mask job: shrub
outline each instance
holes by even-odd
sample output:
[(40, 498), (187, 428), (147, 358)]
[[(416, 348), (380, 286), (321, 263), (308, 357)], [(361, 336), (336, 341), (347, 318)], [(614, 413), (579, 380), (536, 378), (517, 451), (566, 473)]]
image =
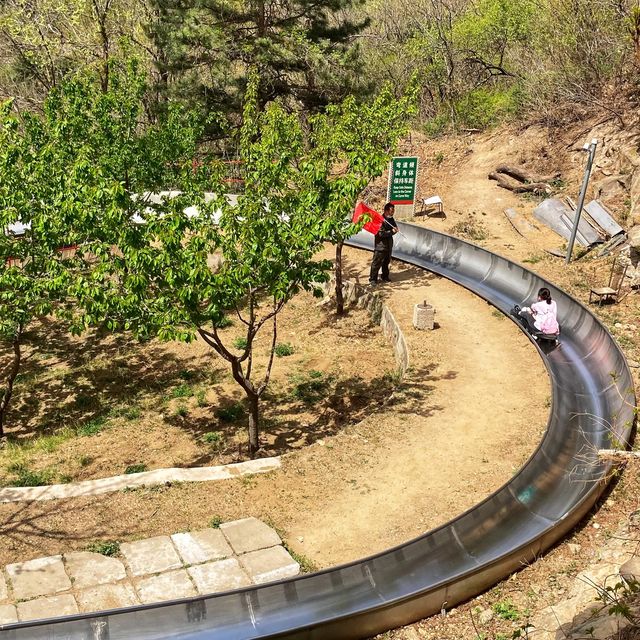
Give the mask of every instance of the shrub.
[(244, 337), (240, 337), (236, 339), (235, 339), (233, 343), (234, 347), (239, 350), (243, 350), (246, 349), (247, 345), (247, 339)]
[(275, 348), (275, 352), (276, 356), (281, 357), (291, 356), (294, 352), (292, 345), (288, 343), (278, 343)]
[(218, 431), (206, 432), (203, 437), (203, 441), (208, 444), (218, 447), (222, 444), (223, 440), (223, 436), (222, 432)]
[(220, 528), (220, 525), (224, 522), (223, 518), (217, 515), (216, 515), (211, 518), (210, 523), (210, 527), (215, 528)]

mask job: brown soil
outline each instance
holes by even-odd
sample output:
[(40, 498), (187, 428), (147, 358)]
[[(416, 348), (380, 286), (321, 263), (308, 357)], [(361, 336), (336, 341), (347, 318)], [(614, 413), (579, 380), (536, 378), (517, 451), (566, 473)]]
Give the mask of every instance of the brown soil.
[[(413, 537), (454, 516), (506, 482), (536, 447), (548, 418), (549, 384), (536, 350), (510, 321), (467, 291), (433, 275), (395, 263), (392, 268), (393, 283), (379, 288), (408, 337), (412, 368), (404, 380), (392, 387), (377, 387), (355, 422), (335, 422), (311, 445), (285, 454), (282, 470), (266, 475), (203, 485), (178, 485), (58, 502), (0, 506), (0, 519), (6, 542), (0, 552), (0, 564), (81, 548), (96, 539), (131, 539), (206, 526), (214, 515), (226, 520), (253, 515), (279, 527), (291, 548), (322, 567), (367, 555)], [(512, 206), (529, 219), (537, 200), (522, 198), (499, 188), (485, 176), (499, 163), (525, 163), (530, 170), (548, 174), (559, 168), (572, 193), (578, 189), (583, 157), (569, 147), (578, 130), (550, 139), (547, 130), (533, 128), (430, 141), (417, 137), (402, 151), (422, 157), (422, 197), (438, 193), (445, 202), (446, 217), (418, 218), (415, 223), (443, 231), (456, 231), (492, 250), (527, 265), (585, 302), (592, 282), (602, 282), (609, 263), (589, 256), (568, 266), (545, 253), (544, 249), (561, 245), (560, 239), (545, 228), (525, 240), (516, 233), (502, 212)], [(383, 635), (394, 640), (476, 638), (472, 612), (500, 603), (511, 602), (520, 616), (516, 622), (497, 618), (481, 632), (492, 638), (510, 637), (531, 611), (560, 599), (570, 581), (598, 552), (599, 545), (638, 504), (636, 473), (626, 474), (596, 516), (598, 529), (586, 524), (571, 537), (583, 547), (578, 557), (561, 545), (508, 581), (444, 617), (436, 617)], [(375, 386), (396, 368), (386, 342), (368, 343), (370, 328), (358, 331), (350, 328), (346, 344), (337, 345), (332, 332), (299, 341), (300, 371), (312, 368), (349, 379), (357, 375)], [(594, 309), (617, 336), (629, 357), (638, 361), (638, 295), (630, 293), (618, 305)], [(412, 305), (425, 299), (436, 307), (437, 330), (417, 333), (411, 327)], [(369, 255), (347, 251), (348, 276), (365, 282)], [(305, 442), (308, 423), (317, 412), (288, 417), (293, 443)], [(343, 415), (345, 393), (335, 395), (327, 410)], [(208, 361), (195, 363), (186, 356), (189, 370), (220, 367)], [(149, 347), (158, 350), (146, 365), (157, 375), (160, 347)], [(351, 310), (347, 321), (361, 327), (359, 317)], [(336, 320), (324, 315), (320, 326), (333, 326)], [(179, 360), (183, 345), (167, 356)], [(162, 442), (167, 421), (154, 438)], [(296, 341), (300, 334), (292, 332), (283, 341)], [(174, 374), (186, 365), (175, 364), (172, 384), (178, 384)], [(383, 196), (382, 182), (372, 191)], [(326, 313), (314, 306), (312, 316)]]

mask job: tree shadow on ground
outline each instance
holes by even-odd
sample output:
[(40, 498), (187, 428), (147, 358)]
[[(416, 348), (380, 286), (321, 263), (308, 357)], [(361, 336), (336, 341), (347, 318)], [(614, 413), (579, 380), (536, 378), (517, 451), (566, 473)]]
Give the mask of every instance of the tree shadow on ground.
[[(348, 426), (355, 424), (380, 411), (392, 407), (394, 412), (404, 414), (416, 414), (426, 418), (443, 409), (443, 407), (428, 403), (428, 395), (436, 386), (424, 385), (423, 380), (451, 379), (451, 374), (441, 377), (430, 376), (433, 366), (427, 365), (413, 371), (411, 377), (400, 381), (388, 373), (377, 376), (367, 382), (360, 377), (353, 377), (329, 383), (317, 396), (311, 395), (307, 399), (291, 398), (291, 394), (274, 394), (273, 401), (265, 414), (273, 441), (267, 448), (272, 455), (280, 454), (337, 434)], [(296, 416), (306, 412), (313, 416), (303, 424)]]
[(106, 415), (119, 405), (132, 407), (145, 395), (169, 396), (172, 389), (181, 384), (194, 384), (214, 380), (222, 366), (214, 367), (212, 359), (205, 356), (182, 360), (159, 343), (140, 342), (125, 334), (113, 334), (96, 331), (90, 332), (80, 338), (71, 336), (54, 320), (47, 318), (25, 335), (25, 349), (27, 353), (14, 388), (14, 395), (8, 416), (8, 435), (18, 438), (49, 434), (64, 426), (76, 426)]

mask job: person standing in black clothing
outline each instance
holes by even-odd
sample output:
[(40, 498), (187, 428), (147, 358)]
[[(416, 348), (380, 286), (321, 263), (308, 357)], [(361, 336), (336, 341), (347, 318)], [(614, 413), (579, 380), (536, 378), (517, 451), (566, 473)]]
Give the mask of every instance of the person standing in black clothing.
[(393, 204), (389, 203), (384, 205), (383, 216), (384, 220), (378, 232), (375, 236), (374, 253), (370, 270), (369, 283), (374, 284), (378, 282), (378, 273), (381, 268), (381, 280), (385, 282), (389, 282), (389, 266), (392, 254), (393, 240), (393, 235), (398, 232), (398, 227), (393, 217), (395, 208)]

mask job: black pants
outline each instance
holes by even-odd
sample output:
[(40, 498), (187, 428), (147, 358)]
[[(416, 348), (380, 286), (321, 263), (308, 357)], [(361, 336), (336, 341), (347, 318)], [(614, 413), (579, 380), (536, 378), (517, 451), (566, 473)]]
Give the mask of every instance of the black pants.
[(530, 334), (540, 333), (540, 330), (536, 327), (534, 323), (535, 321), (533, 316), (531, 313), (524, 311), (519, 311), (518, 315), (521, 321)]
[(381, 268), (382, 271), (382, 280), (389, 280), (389, 266), (391, 258), (391, 251), (381, 251), (375, 250), (373, 256), (370, 272), (369, 281), (375, 283), (378, 279), (378, 273)]

